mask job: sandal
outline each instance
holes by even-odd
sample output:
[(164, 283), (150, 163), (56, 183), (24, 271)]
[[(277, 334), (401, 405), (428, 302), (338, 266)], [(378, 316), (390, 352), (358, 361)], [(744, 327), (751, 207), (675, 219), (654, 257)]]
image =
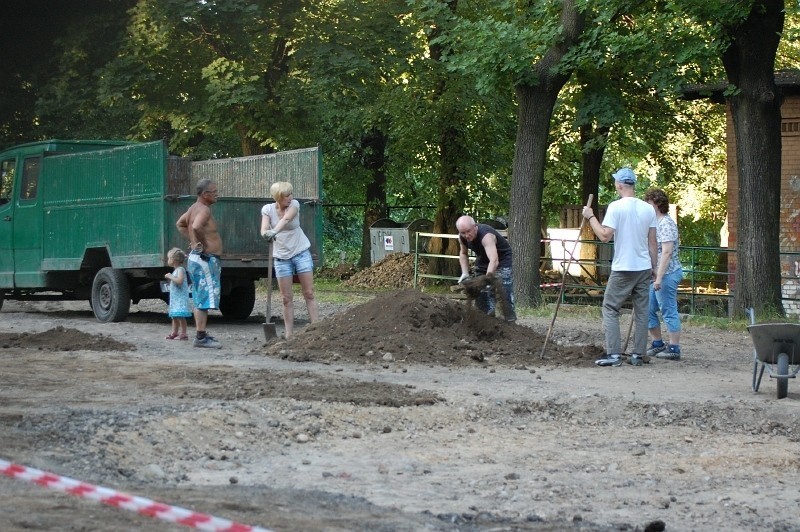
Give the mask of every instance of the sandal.
[(164, 338), (167, 340), (173, 340), (179, 337), (179, 335), (175, 333), (171, 333)]
[(184, 335), (186, 334), (179, 336), (179, 340), (186, 341), (189, 339), (188, 335)]

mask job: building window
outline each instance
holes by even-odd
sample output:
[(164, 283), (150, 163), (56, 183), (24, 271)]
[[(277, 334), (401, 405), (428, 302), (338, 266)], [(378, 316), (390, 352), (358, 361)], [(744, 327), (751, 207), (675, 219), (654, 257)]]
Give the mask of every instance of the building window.
[(782, 136), (800, 136), (800, 120), (796, 119), (786, 120), (782, 121), (781, 126), (781, 132)]

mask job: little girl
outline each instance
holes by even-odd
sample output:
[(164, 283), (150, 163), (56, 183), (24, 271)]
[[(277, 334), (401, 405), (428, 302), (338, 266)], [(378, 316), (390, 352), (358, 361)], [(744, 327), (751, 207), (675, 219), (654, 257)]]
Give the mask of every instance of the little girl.
[(177, 338), (181, 340), (188, 340), (187, 329), (187, 318), (192, 316), (189, 297), (189, 287), (187, 274), (183, 265), (186, 259), (185, 253), (180, 248), (172, 248), (167, 255), (167, 264), (174, 268), (174, 272), (165, 274), (165, 278), (170, 281), (169, 315), (172, 319), (172, 333), (166, 336), (166, 340), (173, 340)]

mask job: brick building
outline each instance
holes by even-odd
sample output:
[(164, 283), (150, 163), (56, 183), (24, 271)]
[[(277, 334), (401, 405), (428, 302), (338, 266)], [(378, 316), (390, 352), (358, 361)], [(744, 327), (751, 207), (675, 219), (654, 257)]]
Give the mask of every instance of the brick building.
[[(782, 176), (781, 199), (780, 249), (782, 253), (781, 268), (783, 287), (784, 306), (788, 314), (800, 315), (800, 264), (800, 256), (787, 255), (800, 252), (800, 70), (775, 72), (776, 84), (783, 97), (781, 108), (782, 119), (781, 124), (782, 152), (781, 169)], [(683, 92), (687, 99), (709, 98), (713, 101), (726, 104), (727, 110), (726, 144), (727, 148), (727, 188), (728, 216), (726, 225), (728, 233), (728, 247), (736, 249), (738, 198), (738, 171), (736, 163), (736, 144), (730, 107), (725, 100), (723, 93), (728, 84), (694, 87)], [(730, 252), (728, 259), (729, 282), (732, 289), (735, 283), (736, 255)]]

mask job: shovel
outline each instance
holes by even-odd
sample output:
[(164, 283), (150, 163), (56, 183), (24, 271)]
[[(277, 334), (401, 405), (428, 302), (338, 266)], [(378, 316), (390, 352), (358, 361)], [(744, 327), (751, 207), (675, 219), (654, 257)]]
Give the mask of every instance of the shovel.
[(268, 276), (268, 282), (265, 323), (263, 325), (265, 340), (269, 341), (277, 337), (276, 325), (272, 322), (271, 307), (272, 289), (273, 281), (272, 277), (273, 263), (273, 242), (269, 241)]

